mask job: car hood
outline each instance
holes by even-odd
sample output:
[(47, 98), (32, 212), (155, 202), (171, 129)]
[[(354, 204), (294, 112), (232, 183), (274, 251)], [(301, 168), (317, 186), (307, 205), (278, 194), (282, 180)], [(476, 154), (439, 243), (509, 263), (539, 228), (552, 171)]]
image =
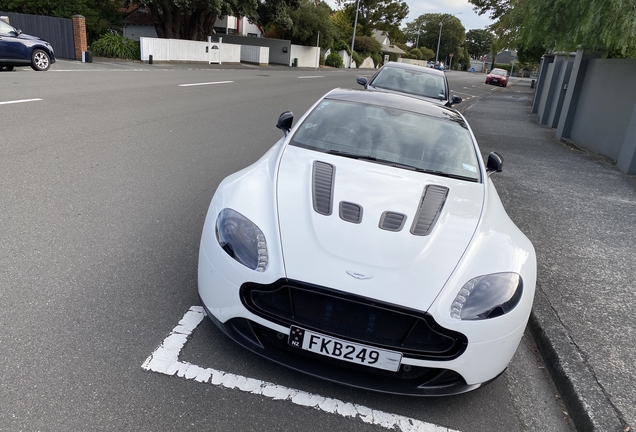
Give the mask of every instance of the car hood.
[[(379, 164), (336, 156), (288, 145), (280, 161), (277, 183), (277, 200), (281, 241), (286, 274), (288, 278), (322, 286), (419, 310), (427, 310), (442, 289), (460, 260), (476, 230), (483, 207), (484, 184), (445, 178)], [(414, 235), (410, 232), (425, 190), (430, 185), (448, 192), (429, 234), (425, 236)], [(334, 167), (332, 194), (332, 215), (319, 214), (314, 208), (313, 200), (315, 183), (312, 175), (315, 161), (326, 163)], [(379, 227), (382, 214), (388, 211), (406, 215), (406, 222), (400, 231), (388, 231)], [(362, 208), (362, 217), (358, 224), (341, 219), (339, 208), (341, 202), (355, 203)]]
[(20, 39), (38, 41), (43, 41), (41, 38), (23, 33), (22, 33), (17, 37)]

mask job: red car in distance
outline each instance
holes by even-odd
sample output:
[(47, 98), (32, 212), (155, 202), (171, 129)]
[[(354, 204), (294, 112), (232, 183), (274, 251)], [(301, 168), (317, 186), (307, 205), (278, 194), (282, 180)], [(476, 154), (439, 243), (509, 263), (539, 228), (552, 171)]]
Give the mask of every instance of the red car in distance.
[(508, 72), (504, 69), (495, 68), (487, 75), (485, 83), (490, 84), (506, 87), (508, 83), (509, 75), (508, 77)]

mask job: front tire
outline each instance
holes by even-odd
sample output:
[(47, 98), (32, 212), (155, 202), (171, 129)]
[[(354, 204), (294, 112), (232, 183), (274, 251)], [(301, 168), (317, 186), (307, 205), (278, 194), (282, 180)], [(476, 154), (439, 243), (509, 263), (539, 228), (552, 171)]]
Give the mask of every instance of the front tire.
[(44, 51), (40, 49), (35, 49), (32, 54), (32, 60), (31, 67), (36, 71), (45, 71), (49, 69), (50, 65), (50, 56)]
[(10, 72), (8, 71), (13, 71), (14, 67), (15, 66), (9, 65), (5, 66), (0, 66), (0, 71), (5, 71)]

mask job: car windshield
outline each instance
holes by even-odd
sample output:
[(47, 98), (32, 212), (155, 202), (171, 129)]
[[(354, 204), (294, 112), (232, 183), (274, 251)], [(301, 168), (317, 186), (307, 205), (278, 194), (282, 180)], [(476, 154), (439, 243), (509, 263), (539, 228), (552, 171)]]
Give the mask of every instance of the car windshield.
[(463, 123), (419, 114), (398, 109), (385, 107), (325, 99), (315, 108), (298, 128), (291, 141), (292, 145), (346, 157), (353, 158), (470, 181), (480, 181), (478, 161), (470, 133)]
[(507, 72), (503, 70), (496, 70), (496, 69), (492, 71), (493, 76), (494, 75), (505, 76), (507, 75)]
[(15, 29), (4, 21), (0, 20), (0, 34), (10, 34), (10, 33), (15, 31)]
[(446, 99), (446, 89), (444, 77), (429, 73), (416, 70), (408, 70), (396, 67), (384, 67), (372, 81), (370, 85), (378, 88), (396, 91), (421, 96), (429, 97), (439, 99)]

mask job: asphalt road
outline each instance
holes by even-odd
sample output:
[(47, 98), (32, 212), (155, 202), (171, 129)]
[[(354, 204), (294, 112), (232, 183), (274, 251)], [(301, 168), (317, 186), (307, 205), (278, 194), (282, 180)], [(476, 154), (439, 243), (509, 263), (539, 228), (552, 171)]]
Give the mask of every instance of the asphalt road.
[[(264, 431), (383, 430), (382, 415), (349, 417), (301, 404), (292, 398), (280, 400), (240, 389), (241, 385), (216, 385), (143, 370), (141, 366), (170, 333), (191, 306), (200, 305), (197, 293), (197, 254), (203, 219), (215, 188), (225, 176), (256, 161), (282, 134), (274, 126), (281, 111), (292, 110), (298, 118), (317, 98), (335, 86), (356, 87), (355, 76), (363, 71), (241, 67), (210, 68), (205, 66), (105, 62), (90, 64), (58, 62), (46, 74), (23, 70), (0, 74), (0, 360), (0, 430), (118, 430), (217, 430)], [(421, 421), (423, 430), (435, 430), (434, 425), (461, 431), (568, 430), (572, 428), (528, 333), (507, 372), (487, 387), (461, 396), (423, 399), (371, 393), (313, 379), (262, 360), (229, 341), (206, 319), (196, 328), (178, 356), (181, 361), (258, 380), (361, 406)], [(499, 89), (483, 85), (483, 76), (451, 72), (449, 78), (453, 92), (467, 100), (457, 108), (479, 110), (479, 99)]]

